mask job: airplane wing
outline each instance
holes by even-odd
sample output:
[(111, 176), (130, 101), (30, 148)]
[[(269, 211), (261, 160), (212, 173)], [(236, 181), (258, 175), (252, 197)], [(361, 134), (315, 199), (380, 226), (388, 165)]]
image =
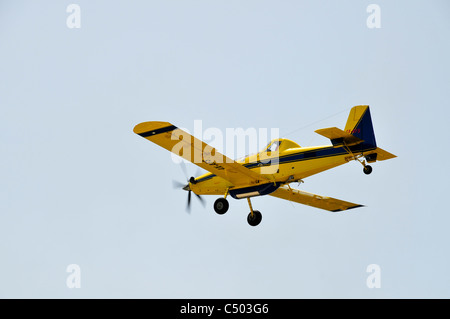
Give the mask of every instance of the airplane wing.
[(267, 178), (249, 169), (220, 153), (214, 148), (168, 122), (161, 122), (154, 121), (137, 124), (134, 128), (135, 133), (177, 155), (222, 178), (230, 182), (234, 185), (249, 185), (257, 183), (267, 180)]
[(350, 209), (359, 207), (363, 207), (363, 205), (356, 204), (352, 203), (329, 197), (322, 196), (290, 188), (286, 186), (282, 186), (275, 191), (269, 194), (272, 196), (287, 200), (293, 201), (298, 203), (303, 204), (322, 209), (334, 212), (342, 211)]

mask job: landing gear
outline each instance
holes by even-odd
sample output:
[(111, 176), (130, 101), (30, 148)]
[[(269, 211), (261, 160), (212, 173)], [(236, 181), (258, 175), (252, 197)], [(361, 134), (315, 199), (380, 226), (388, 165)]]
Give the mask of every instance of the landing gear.
[(250, 212), (247, 218), (247, 220), (250, 226), (255, 226), (259, 225), (262, 220), (262, 214), (257, 210), (253, 210), (250, 199), (249, 197), (247, 198), (250, 209)]
[[(367, 165), (365, 160), (361, 160), (360, 158), (363, 157), (363, 153), (354, 155), (353, 153), (348, 146), (345, 145), (345, 142), (344, 145), (344, 149), (352, 156), (345, 160), (347, 160), (348, 161), (352, 159), (359, 162), (362, 166), (363, 164), (363, 172), (367, 175), (371, 174), (372, 170), (372, 167), (369, 165)], [(366, 155), (365, 158), (368, 162), (372, 162), (376, 161), (377, 154), (368, 154), (370, 155)]]
[(259, 225), (262, 220), (262, 215), (258, 210), (254, 210), (254, 211), (249, 213), (247, 219), (248, 222), (250, 226), (255, 226)]
[(221, 215), (226, 213), (229, 207), (229, 205), (228, 201), (224, 198), (218, 198), (214, 203), (214, 209), (216, 213)]
[(363, 164), (363, 172), (367, 175), (371, 174), (372, 170), (372, 167), (371, 166), (366, 164), (365, 160), (361, 160), (357, 157), (354, 157), (354, 159), (360, 163), (362, 166)]
[(363, 169), (363, 172), (367, 175), (369, 175), (372, 171), (372, 167), (369, 165), (365, 165)]
[[(261, 212), (257, 210), (253, 210), (251, 203), (250, 198), (247, 198), (250, 209), (250, 212), (247, 217), (247, 222), (248, 222), (250, 226), (256, 226), (260, 224), (262, 220), (262, 216)], [(222, 215), (224, 214), (228, 211), (229, 205), (228, 201), (224, 198), (219, 198), (214, 202), (214, 209), (217, 214)], [(225, 195), (226, 197), (228, 194), (228, 190)]]

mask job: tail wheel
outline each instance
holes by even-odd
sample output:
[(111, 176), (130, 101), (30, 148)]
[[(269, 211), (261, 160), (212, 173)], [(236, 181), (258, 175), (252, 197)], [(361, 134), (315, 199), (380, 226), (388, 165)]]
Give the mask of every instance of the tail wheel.
[(363, 172), (367, 175), (369, 175), (372, 171), (372, 167), (370, 165), (366, 165), (365, 167), (364, 165)]
[(228, 201), (224, 198), (218, 198), (214, 203), (214, 209), (216, 213), (221, 215), (226, 213), (229, 207), (229, 205)]
[(262, 220), (262, 215), (258, 210), (254, 210), (253, 212), (253, 216), (251, 212), (248, 214), (247, 220), (250, 226), (255, 226), (259, 225)]

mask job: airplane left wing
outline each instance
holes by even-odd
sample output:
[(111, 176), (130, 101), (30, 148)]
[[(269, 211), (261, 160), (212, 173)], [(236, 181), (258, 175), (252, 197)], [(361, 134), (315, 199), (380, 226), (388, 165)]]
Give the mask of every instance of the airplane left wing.
[(363, 205), (356, 204), (329, 197), (322, 196), (290, 188), (286, 186), (282, 186), (275, 191), (269, 194), (272, 196), (287, 200), (293, 201), (298, 203), (303, 204), (322, 209), (334, 212), (342, 211), (350, 209), (359, 207), (363, 207)]
[(235, 185), (247, 185), (256, 184), (262, 181), (267, 181), (267, 178), (251, 170), (222, 154), (212, 147), (191, 135), (168, 122), (159, 122), (154, 121), (137, 124), (134, 128), (135, 133), (160, 146), (171, 152), (228, 181)]

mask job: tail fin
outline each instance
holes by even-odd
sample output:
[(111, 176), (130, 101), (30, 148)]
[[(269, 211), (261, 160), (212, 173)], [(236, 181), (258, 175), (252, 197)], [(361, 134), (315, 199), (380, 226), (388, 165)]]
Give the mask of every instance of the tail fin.
[(350, 134), (364, 141), (359, 144), (352, 147), (356, 151), (364, 151), (373, 149), (377, 148), (369, 107), (368, 105), (360, 105), (352, 108), (349, 115), (345, 128), (345, 132)]
[(362, 153), (369, 163), (379, 160), (388, 160), (397, 156), (377, 147), (370, 113), (369, 106), (365, 105), (360, 105), (352, 108), (349, 115), (344, 131), (334, 127), (316, 130), (317, 133), (330, 139), (334, 147), (341, 147), (344, 145), (349, 148), (347, 150), (353, 153)]

